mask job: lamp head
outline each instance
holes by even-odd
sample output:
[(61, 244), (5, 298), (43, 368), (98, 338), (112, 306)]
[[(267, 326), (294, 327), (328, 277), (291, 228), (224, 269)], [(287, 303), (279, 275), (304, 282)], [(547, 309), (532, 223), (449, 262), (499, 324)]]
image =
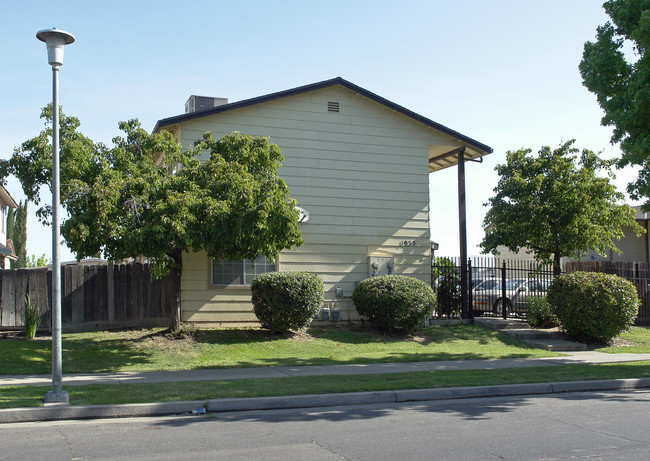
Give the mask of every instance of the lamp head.
[(63, 54), (64, 46), (72, 43), (76, 40), (73, 35), (67, 32), (54, 28), (52, 29), (47, 29), (39, 31), (36, 35), (38, 39), (46, 43), (48, 52), (48, 63), (54, 67), (59, 67), (63, 65)]

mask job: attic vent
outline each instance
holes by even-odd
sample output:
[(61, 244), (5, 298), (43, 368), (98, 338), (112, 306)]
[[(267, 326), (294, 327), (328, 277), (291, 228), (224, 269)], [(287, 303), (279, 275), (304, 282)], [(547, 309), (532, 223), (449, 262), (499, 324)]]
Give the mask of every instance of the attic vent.
[(328, 112), (334, 112), (338, 113), (339, 111), (339, 103), (337, 102), (328, 102)]

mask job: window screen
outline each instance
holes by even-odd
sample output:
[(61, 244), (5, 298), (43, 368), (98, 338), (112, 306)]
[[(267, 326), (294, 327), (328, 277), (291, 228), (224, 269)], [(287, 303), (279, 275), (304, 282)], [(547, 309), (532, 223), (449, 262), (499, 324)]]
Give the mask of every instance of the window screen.
[(232, 261), (226, 260), (212, 260), (212, 285), (222, 286), (235, 285), (250, 285), (253, 279), (259, 275), (266, 272), (272, 272), (276, 270), (276, 264), (271, 262), (264, 256), (261, 256), (254, 260), (245, 259)]

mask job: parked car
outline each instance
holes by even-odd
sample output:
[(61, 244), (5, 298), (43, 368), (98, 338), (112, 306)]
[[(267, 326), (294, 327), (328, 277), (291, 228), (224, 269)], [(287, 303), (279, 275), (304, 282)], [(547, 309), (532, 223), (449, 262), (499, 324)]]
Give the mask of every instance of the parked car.
[(500, 280), (499, 275), (499, 271), (494, 269), (472, 268), (472, 276), (471, 285), (472, 289), (474, 288), (483, 282), (489, 280)]
[[(507, 313), (520, 314), (526, 313), (528, 300), (529, 296), (542, 296), (546, 295), (549, 283), (548, 281), (519, 279), (510, 279), (506, 281), (506, 295), (505, 302)], [(472, 291), (472, 309), (475, 316), (480, 316), (487, 312), (491, 312), (497, 315), (501, 315), (503, 299), (502, 286), (501, 280), (497, 279), (491, 279), (478, 284)]]

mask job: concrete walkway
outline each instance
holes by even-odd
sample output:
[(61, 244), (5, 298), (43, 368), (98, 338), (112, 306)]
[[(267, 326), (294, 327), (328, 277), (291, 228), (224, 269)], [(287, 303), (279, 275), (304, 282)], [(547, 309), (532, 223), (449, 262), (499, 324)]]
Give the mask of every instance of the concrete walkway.
[[(541, 358), (524, 358), (481, 360), (465, 360), (392, 363), (309, 366), (281, 367), (226, 368), (173, 371), (93, 373), (87, 374), (64, 374), (63, 379), (64, 386), (72, 386), (94, 384), (124, 384), (230, 380), (333, 375), (352, 375), (398, 373), (420, 371), (459, 370), (497, 369), (577, 364), (626, 362), (650, 360), (650, 354), (613, 354), (591, 351), (565, 352), (566, 356)], [(6, 375), (0, 377), (0, 386), (20, 386), (31, 385), (46, 386), (51, 385), (51, 375), (22, 375), (16, 376)]]
[[(636, 379), (492, 386), (333, 394), (272, 397), (243, 399), (218, 399), (207, 401), (172, 402), (144, 404), (82, 406), (57, 405), (38, 408), (8, 409), (0, 410), (0, 423), (69, 419), (147, 416), (186, 413), (202, 414), (208, 412), (242, 411), (287, 408), (309, 408), (327, 406), (424, 401), (428, 400), (569, 392), (594, 390), (650, 388), (650, 378)], [(211, 381), (329, 375), (354, 375), (409, 372), (417, 371), (497, 369), (578, 364), (626, 362), (650, 360), (650, 354), (612, 354), (590, 351), (564, 353), (561, 357), (482, 360), (470, 360), (349, 365), (279, 367), (237, 368), (158, 372), (125, 372), (64, 375), (64, 386), (95, 384), (118, 384)], [(28, 376), (0, 376), (0, 386), (51, 385), (51, 377), (47, 375)]]

